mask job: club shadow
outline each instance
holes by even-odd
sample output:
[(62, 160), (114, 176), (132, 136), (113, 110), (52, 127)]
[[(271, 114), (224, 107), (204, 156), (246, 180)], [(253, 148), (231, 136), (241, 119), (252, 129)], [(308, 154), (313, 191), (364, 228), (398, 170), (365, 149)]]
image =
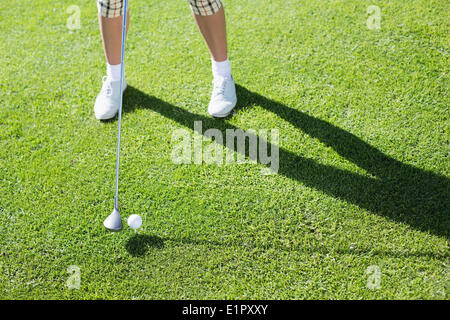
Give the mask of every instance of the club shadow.
[[(405, 223), (415, 229), (449, 238), (450, 208), (450, 180), (446, 177), (405, 164), (388, 156), (351, 133), (322, 120), (253, 92), (237, 84), (238, 104), (236, 109), (249, 108), (257, 105), (277, 114), (300, 130), (335, 150), (338, 154), (367, 171), (371, 175), (362, 175), (318, 162), (298, 155), (284, 148), (279, 148), (279, 174), (298, 181), (308, 187), (319, 190), (333, 197), (346, 201), (366, 210), (398, 222)], [(221, 119), (217, 119), (193, 113), (145, 93), (129, 85), (126, 93), (123, 112), (132, 112), (138, 108), (150, 109), (193, 131), (194, 121), (202, 121), (203, 133), (210, 128), (218, 129), (223, 132), (227, 129), (240, 129)], [(247, 144), (245, 154), (249, 153)]]
[(263, 245), (253, 242), (253, 243), (246, 241), (223, 241), (223, 242), (215, 240), (197, 239), (194, 237), (185, 237), (181, 238), (171, 237), (165, 237), (163, 241), (167, 241), (184, 245), (206, 246), (212, 248), (234, 248), (246, 251), (250, 249), (256, 249), (263, 250), (274, 249), (277, 251), (303, 253), (305, 254), (318, 253), (325, 255), (334, 254), (341, 255), (355, 255), (376, 256), (382, 258), (386, 257), (402, 259), (407, 258), (424, 258), (439, 260), (444, 262), (448, 260), (448, 256), (443, 252), (435, 252), (428, 250), (421, 250), (413, 252), (396, 252), (392, 250), (384, 250), (373, 247), (361, 247), (352, 249), (348, 248), (337, 248), (316, 244), (311, 246), (305, 247), (301, 245), (294, 245), (287, 247), (279, 243), (267, 243)]

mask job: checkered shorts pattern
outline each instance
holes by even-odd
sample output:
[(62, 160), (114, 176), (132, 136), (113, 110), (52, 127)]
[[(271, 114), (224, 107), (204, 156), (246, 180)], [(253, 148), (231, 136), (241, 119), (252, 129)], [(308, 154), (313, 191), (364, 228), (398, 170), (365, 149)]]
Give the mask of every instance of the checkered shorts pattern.
[[(199, 15), (205, 16), (215, 14), (220, 9), (222, 5), (221, 0), (187, 0), (189, 3), (194, 14)], [(114, 18), (123, 15), (123, 0), (97, 0), (98, 9), (102, 16), (108, 18)]]
[(189, 3), (194, 14), (199, 15), (205, 16), (215, 14), (220, 9), (222, 4), (220, 0), (188, 0)]
[(122, 16), (124, 8), (123, 7), (124, 5), (123, 0), (97, 0), (97, 6), (100, 13), (101, 13), (102, 17), (111, 18)]

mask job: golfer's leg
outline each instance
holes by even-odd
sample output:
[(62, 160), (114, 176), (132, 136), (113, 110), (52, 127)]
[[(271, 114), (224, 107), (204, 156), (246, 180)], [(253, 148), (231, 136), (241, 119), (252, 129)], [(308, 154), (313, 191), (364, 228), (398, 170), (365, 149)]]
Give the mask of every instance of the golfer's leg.
[(228, 58), (227, 48), (226, 29), (226, 24), (224, 10), (223, 6), (221, 6), (216, 13), (209, 15), (204, 15), (196, 14), (194, 10), (193, 15), (198, 27), (204, 38), (209, 50), (212, 59), (219, 62), (224, 61)]
[[(103, 17), (100, 11), (98, 16), (104, 51), (107, 62), (111, 65), (117, 65), (121, 63), (121, 47), (122, 37), (121, 37), (123, 17), (119, 16), (112, 18)], [(129, 11), (127, 17), (127, 32), (129, 25)]]
[(211, 58), (214, 81), (214, 88), (208, 108), (208, 112), (215, 117), (226, 117), (231, 113), (237, 102), (234, 79), (231, 74), (231, 66), (228, 58), (228, 54), (226, 32), (226, 25), (224, 9), (220, 0), (188, 0), (190, 4), (197, 25), (204, 38), (209, 50)]
[[(94, 109), (97, 119), (104, 120), (112, 118), (116, 115), (120, 104), (120, 86), (121, 66), (122, 32), (123, 18), (124, 0), (97, 0), (98, 10), (98, 16), (104, 51), (107, 62), (107, 76), (104, 77), (102, 90), (97, 97)], [(129, 13), (127, 13), (127, 23), (126, 30), (128, 30), (129, 22)], [(126, 82), (124, 77), (123, 91), (126, 87)]]

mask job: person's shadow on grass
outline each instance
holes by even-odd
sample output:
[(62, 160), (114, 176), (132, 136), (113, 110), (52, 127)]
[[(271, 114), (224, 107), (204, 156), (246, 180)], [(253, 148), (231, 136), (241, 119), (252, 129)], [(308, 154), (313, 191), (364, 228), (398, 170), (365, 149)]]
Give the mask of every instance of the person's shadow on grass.
[[(338, 154), (362, 168), (374, 177), (364, 176), (305, 158), (283, 148), (279, 149), (279, 174), (298, 181), (308, 186), (322, 191), (327, 194), (354, 204), (371, 212), (391, 219), (398, 222), (406, 223), (418, 230), (449, 238), (450, 180), (446, 177), (405, 164), (388, 156), (352, 134), (325, 121), (313, 117), (302, 112), (248, 90), (237, 84), (238, 105), (236, 109), (258, 105), (276, 114), (310, 136), (319, 140), (326, 145), (334, 149)], [(203, 133), (208, 129), (215, 128), (223, 132), (227, 129), (240, 129), (221, 119), (216, 119), (193, 113), (149, 95), (133, 87), (129, 86), (125, 94), (124, 112), (131, 112), (138, 108), (151, 109), (193, 131), (194, 121), (202, 121)], [(248, 143), (244, 154), (249, 154)]]

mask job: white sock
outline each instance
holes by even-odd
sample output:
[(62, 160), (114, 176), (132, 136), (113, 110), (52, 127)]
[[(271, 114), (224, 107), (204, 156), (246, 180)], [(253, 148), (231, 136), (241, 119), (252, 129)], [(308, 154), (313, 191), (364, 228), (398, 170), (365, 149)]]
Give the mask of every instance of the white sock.
[(114, 65), (110, 65), (108, 62), (107, 65), (107, 77), (113, 81), (120, 81), (121, 65), (122, 64)]
[(215, 79), (219, 77), (230, 79), (231, 77), (231, 65), (229, 60), (228, 58), (224, 61), (218, 62), (213, 59), (211, 59), (212, 63), (212, 68), (213, 76)]

